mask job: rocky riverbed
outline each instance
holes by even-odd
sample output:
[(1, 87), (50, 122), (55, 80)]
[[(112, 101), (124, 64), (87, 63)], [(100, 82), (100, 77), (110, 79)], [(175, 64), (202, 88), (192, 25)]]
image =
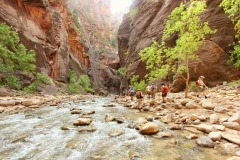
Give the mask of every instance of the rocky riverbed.
[[(240, 85), (231, 86), (223, 85), (207, 89), (207, 98), (203, 97), (198, 98), (196, 93), (192, 92), (188, 98), (184, 98), (184, 93), (169, 93), (167, 103), (162, 103), (160, 92), (155, 99), (147, 98), (146, 95), (143, 101), (144, 105), (143, 110), (148, 113), (153, 113), (153, 119), (157, 119), (166, 124), (170, 130), (178, 130), (186, 140), (190, 139), (195, 140), (198, 146), (206, 148), (214, 148), (222, 150), (225, 154), (229, 156), (228, 160), (240, 160)], [(131, 101), (129, 97), (116, 97), (115, 101), (122, 104), (126, 107), (133, 109), (137, 108), (137, 101)], [(145, 133), (148, 133), (158, 135), (159, 127), (155, 124), (144, 124), (138, 128), (146, 128), (146, 126), (151, 129)], [(178, 143), (176, 140), (171, 143)]]
[[(43, 156), (40, 151), (45, 153), (48, 158), (57, 158), (64, 157), (69, 159), (80, 158), (87, 159), (124, 159), (163, 160), (167, 159), (170, 160), (182, 159), (187, 160), (240, 160), (240, 93), (239, 86), (220, 86), (209, 89), (207, 94), (208, 98), (201, 97), (197, 97), (195, 93), (190, 93), (190, 98), (184, 98), (184, 93), (169, 93), (167, 103), (163, 103), (159, 92), (155, 99), (144, 97), (144, 105), (143, 112), (139, 112), (136, 108), (137, 100), (131, 101), (129, 97), (112, 96), (107, 98), (89, 95), (60, 96), (46, 95), (26, 95), (24, 96), (16, 95), (0, 97), (0, 108), (1, 116), (0, 131), (1, 135), (0, 139), (5, 146), (0, 147), (1, 158), (40, 158)], [(46, 147), (50, 147), (49, 149), (52, 153), (46, 151)]]

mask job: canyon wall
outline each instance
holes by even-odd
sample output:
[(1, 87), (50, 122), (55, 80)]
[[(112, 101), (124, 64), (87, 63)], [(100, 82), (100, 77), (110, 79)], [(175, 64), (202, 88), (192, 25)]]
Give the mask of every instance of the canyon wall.
[[(118, 34), (120, 63), (121, 67), (127, 68), (128, 72), (126, 77), (123, 77), (121, 88), (127, 87), (130, 77), (134, 74), (138, 75), (142, 80), (148, 71), (145, 68), (145, 63), (142, 62), (139, 55), (138, 56), (139, 51), (151, 45), (153, 38), (160, 43), (166, 19), (171, 12), (175, 8), (179, 6), (181, 2), (185, 2), (187, 6), (190, 2), (187, 0), (135, 0), (132, 5), (129, 13), (124, 16), (124, 20), (120, 26)], [(235, 79), (239, 76), (239, 72), (232, 66), (234, 65), (228, 63), (229, 57), (228, 53), (233, 48), (228, 44), (232, 44), (235, 40), (234, 35), (235, 35), (234, 26), (227, 17), (222, 8), (218, 7), (222, 0), (207, 0), (207, 9), (201, 16), (202, 21), (207, 21), (212, 29), (217, 29), (217, 32), (211, 36), (207, 36), (204, 45), (200, 47), (199, 51), (196, 53), (200, 57), (199, 61), (190, 63), (191, 81), (196, 81), (199, 75), (204, 75), (208, 86), (213, 86), (225, 81), (229, 81)], [(185, 81), (180, 77), (173, 79), (173, 75), (169, 75), (165, 80), (173, 82), (173, 86), (172, 91), (182, 91), (185, 87)], [(176, 41), (177, 35), (173, 35), (167, 43), (172, 44)], [(159, 80), (160, 82), (164, 80)]]
[(36, 62), (37, 70), (46, 73), (54, 79), (61, 82), (67, 82), (69, 70), (75, 70), (80, 75), (85, 74), (89, 75), (95, 88), (101, 88), (110, 90), (111, 88), (118, 87), (119, 81), (116, 71), (119, 60), (116, 50), (112, 44), (112, 32), (110, 6), (110, 0), (80, 0), (82, 1), (71, 0), (0, 0), (0, 21), (12, 26), (19, 34), (22, 42), (28, 49), (32, 49), (36, 51)]

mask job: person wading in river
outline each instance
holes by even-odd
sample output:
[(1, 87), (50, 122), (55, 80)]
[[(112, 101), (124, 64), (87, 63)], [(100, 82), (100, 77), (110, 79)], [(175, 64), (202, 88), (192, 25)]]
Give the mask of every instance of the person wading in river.
[(143, 98), (143, 94), (141, 90), (139, 88), (136, 93), (137, 103), (138, 101), (138, 108), (140, 112), (143, 106), (142, 102)]

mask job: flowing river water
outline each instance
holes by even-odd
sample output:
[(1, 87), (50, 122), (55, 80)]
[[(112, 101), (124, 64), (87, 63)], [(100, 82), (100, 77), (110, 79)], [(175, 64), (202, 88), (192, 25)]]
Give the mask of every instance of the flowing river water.
[[(154, 120), (163, 128), (163, 131), (171, 132), (174, 138), (177, 142), (176, 146), (168, 142), (172, 138), (160, 138), (153, 136), (142, 135), (135, 129), (128, 128), (138, 117), (145, 117), (149, 114), (142, 112), (140, 113), (117, 104), (113, 107), (105, 107), (103, 106), (111, 102), (111, 98), (95, 98), (72, 102), (62, 103), (57, 106), (47, 106), (30, 110), (22, 110), (15, 114), (3, 113), (0, 116), (0, 159), (5, 160), (23, 160), (27, 159), (36, 160), (129, 160), (131, 156), (136, 155), (134, 160), (222, 160), (226, 159), (226, 155), (222, 154), (213, 149), (207, 149), (198, 147), (195, 141), (187, 140), (179, 135), (181, 131), (169, 131), (165, 125), (158, 120)], [(89, 115), (94, 119), (91, 125), (96, 128), (96, 132), (77, 132), (81, 126), (72, 126), (73, 122), (80, 116), (69, 113), (71, 108), (78, 108), (85, 112), (94, 110), (95, 114)], [(107, 114), (124, 119), (124, 123), (120, 124), (113, 122), (105, 122), (104, 118)], [(109, 137), (109, 133), (113, 131), (122, 132), (120, 136)], [(63, 126), (68, 127), (70, 130), (62, 130)]]

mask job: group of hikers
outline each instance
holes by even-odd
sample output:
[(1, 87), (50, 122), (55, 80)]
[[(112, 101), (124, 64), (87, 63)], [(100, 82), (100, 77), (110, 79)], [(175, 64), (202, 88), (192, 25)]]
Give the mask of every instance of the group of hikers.
[[(132, 85), (128, 91), (128, 95), (132, 98), (130, 99), (133, 100), (135, 95), (138, 103), (138, 109), (141, 111), (143, 107), (143, 103), (142, 101), (144, 97), (143, 92), (139, 89), (135, 92), (134, 88)], [(208, 88), (203, 81), (203, 80), (205, 77), (204, 76), (200, 76), (196, 82), (197, 92), (198, 92), (197, 97), (204, 96), (206, 99), (207, 97), (205, 93), (205, 90)], [(153, 82), (152, 84), (147, 86), (146, 89), (147, 98), (151, 99), (149, 98), (155, 99), (155, 96), (158, 90), (157, 91), (157, 87)], [(162, 103), (166, 103), (166, 99), (168, 92), (168, 86), (164, 83), (163, 83), (159, 91), (161, 92), (162, 98)]]
[[(138, 103), (138, 109), (141, 110), (143, 106), (142, 101), (144, 96), (142, 91), (139, 89), (138, 89), (135, 94), (134, 87), (130, 87), (129, 91), (129, 95), (130, 95), (132, 101), (134, 99), (134, 95), (135, 95)], [(153, 82), (152, 84), (146, 87), (147, 94), (147, 98), (150, 98), (155, 99), (155, 95), (157, 92), (157, 87)], [(168, 91), (168, 88), (166, 84), (162, 84), (162, 86), (160, 90), (162, 94), (162, 101), (163, 99), (162, 103), (166, 103), (166, 99)]]

